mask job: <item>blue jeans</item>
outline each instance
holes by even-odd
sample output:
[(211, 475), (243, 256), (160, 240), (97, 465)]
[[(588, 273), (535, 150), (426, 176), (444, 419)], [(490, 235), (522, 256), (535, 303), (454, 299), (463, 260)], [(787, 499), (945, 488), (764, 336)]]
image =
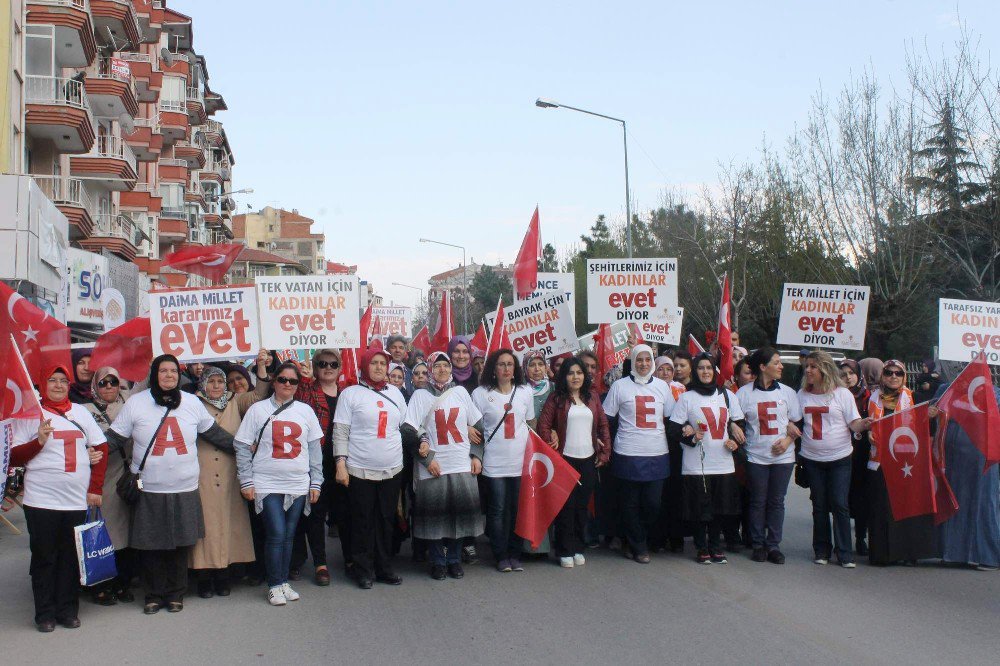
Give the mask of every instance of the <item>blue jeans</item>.
[(261, 515), (265, 533), (264, 556), (266, 576), (269, 587), (274, 587), (287, 582), (295, 532), (306, 502), (306, 495), (296, 498), (286, 512), (283, 508), (285, 495), (280, 493), (271, 493), (264, 498)]
[(795, 463), (789, 463), (765, 465), (748, 462), (746, 468), (749, 491), (749, 526), (753, 549), (764, 548), (769, 551), (778, 549), (782, 538), (782, 531), (785, 512), (785, 498)]
[(433, 565), (444, 566), (448, 564), (457, 564), (461, 562), (461, 555), (462, 539), (451, 539), (447, 538), (430, 541), (428, 541), (431, 561)]
[(661, 505), (664, 480), (638, 481), (619, 479), (620, 502), (621, 518), (628, 543), (635, 554), (648, 554), (648, 535), (659, 514)]
[[(835, 543), (837, 556), (840, 563), (854, 562), (852, 546), (851, 523), (848, 502), (848, 497), (851, 475), (851, 454), (839, 460), (824, 462), (820, 462), (804, 459), (804, 465), (807, 471), (813, 507), (813, 544), (815, 557), (829, 559), (833, 553)], [(833, 543), (831, 543), (830, 513), (833, 513)]]
[(485, 477), (489, 489), (486, 528), (492, 551), (497, 562), (505, 559), (520, 558), (523, 539), (514, 533), (516, 523), (521, 477)]

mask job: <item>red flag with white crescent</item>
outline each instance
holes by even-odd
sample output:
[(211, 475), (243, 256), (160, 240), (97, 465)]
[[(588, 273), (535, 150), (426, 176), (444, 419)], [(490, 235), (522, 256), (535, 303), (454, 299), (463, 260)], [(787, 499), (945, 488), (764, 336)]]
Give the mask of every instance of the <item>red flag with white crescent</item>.
[(893, 518), (897, 521), (916, 516), (937, 513), (936, 493), (929, 428), (928, 402), (912, 407), (873, 422), (872, 437), (878, 448), (878, 458), (888, 492)]
[(216, 283), (222, 282), (225, 275), (245, 247), (241, 244), (216, 244), (208, 246), (191, 246), (182, 248), (165, 256), (162, 265), (174, 268), (181, 271), (201, 276)]
[[(0, 402), (0, 419), (17, 418), (25, 419), (42, 417), (42, 410), (23, 359), (16, 345), (10, 344), (11, 356), (3, 366), (6, 373), (3, 398)], [(8, 336), (11, 343), (13, 336)]]
[(548, 529), (578, 483), (580, 475), (557, 451), (547, 444), (530, 428), (523, 463), (515, 533), (529, 541), (535, 549), (542, 541)]
[(426, 355), (430, 353), (430, 347), (431, 343), (429, 334), (427, 324), (424, 324), (414, 337), (412, 345), (414, 349), (418, 349)]
[(514, 264), (514, 288), (516, 294), (525, 295), (530, 294), (537, 284), (538, 263), (542, 256), (542, 248), (540, 232), (539, 215), (538, 207), (536, 206)]
[(70, 349), (71, 337), (68, 327), (43, 311), (4, 283), (0, 283), (0, 368), (9, 369), (14, 361), (13, 348), (19, 349), (31, 382), (41, 387), (46, 379), (41, 377), (44, 369), (59, 366), (67, 368), (73, 368)]
[(1000, 412), (992, 382), (991, 373), (984, 354), (980, 352), (976, 359), (967, 366), (944, 392), (937, 405), (940, 411), (944, 412), (950, 420), (958, 424), (977, 448), (985, 457), (986, 469), (1000, 460)]

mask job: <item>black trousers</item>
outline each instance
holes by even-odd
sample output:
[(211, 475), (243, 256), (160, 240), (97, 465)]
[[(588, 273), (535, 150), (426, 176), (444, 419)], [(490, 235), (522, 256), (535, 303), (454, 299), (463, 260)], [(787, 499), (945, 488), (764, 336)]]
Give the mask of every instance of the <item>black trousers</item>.
[(661, 505), (659, 513), (649, 535), (649, 546), (654, 550), (665, 548), (669, 545), (675, 547), (683, 546), (684, 536), (688, 530), (682, 517), (683, 493), (682, 468), (682, 447), (678, 442), (668, 441), (668, 450), (670, 465), (670, 475), (665, 479), (661, 499)]
[[(353, 566), (352, 551), (352, 515), (349, 489), (339, 484), (334, 483), (331, 489), (329, 512), (337, 528), (345, 569)], [(354, 481), (352, 477), (351, 481), (352, 485)]]
[(303, 515), (298, 522), (294, 539), (290, 565), (292, 569), (300, 569), (307, 560), (307, 549), (311, 553), (314, 567), (318, 568), (327, 565), (326, 540), (326, 519), (331, 507), (332, 486), (336, 485), (334, 479), (325, 479), (321, 487), (320, 496), (317, 502), (311, 505), (309, 516)]
[(69, 511), (45, 509), (24, 506), (26, 525), (29, 532), (29, 545), (31, 553), (30, 572), (35, 608), (35, 622), (54, 621), (78, 617), (79, 566), (77, 560), (73, 527), (85, 523), (87, 511)]
[(595, 456), (583, 459), (567, 457), (565, 459), (580, 475), (579, 483), (575, 487), (554, 521), (555, 529), (555, 549), (558, 557), (571, 557), (575, 554), (582, 554), (586, 547), (584, 533), (588, 518), (588, 506), (594, 491), (596, 479)]
[(183, 601), (183, 596), (187, 587), (188, 546), (169, 550), (138, 550), (139, 556), (140, 575), (146, 590), (145, 603), (155, 602), (160, 603), (178, 602)]
[(691, 523), (694, 539), (695, 547), (699, 550), (707, 550), (711, 553), (721, 553), (720, 535), (725, 529), (727, 525), (732, 525), (736, 517), (726, 516), (716, 516), (710, 521), (700, 521)]
[(351, 555), (355, 576), (372, 576), (393, 573), (391, 564), (393, 525), (400, 491), (401, 475), (397, 475), (391, 478), (379, 481), (361, 479), (351, 476), (349, 485), (351, 532)]

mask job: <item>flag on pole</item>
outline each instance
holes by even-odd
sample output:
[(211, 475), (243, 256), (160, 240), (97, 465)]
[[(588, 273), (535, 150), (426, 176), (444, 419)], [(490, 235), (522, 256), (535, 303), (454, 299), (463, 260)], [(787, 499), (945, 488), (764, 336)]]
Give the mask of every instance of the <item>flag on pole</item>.
[(948, 419), (958, 424), (978, 449), (985, 457), (986, 469), (1000, 460), (1000, 412), (993, 387), (990, 371), (984, 355), (981, 351), (975, 360), (970, 363), (943, 393), (937, 405), (938, 409), (947, 415)]
[(694, 358), (699, 354), (705, 352), (705, 349), (693, 335), (694, 334), (689, 334), (688, 339), (688, 345), (687, 345), (689, 354)]
[(447, 352), (448, 344), (454, 335), (454, 329), (452, 321), (452, 309), (451, 305), (450, 292), (446, 290), (442, 292), (441, 301), (438, 312), (438, 319), (433, 333), (431, 337), (430, 349), (424, 351), (428, 354), (437, 351)]
[(153, 356), (150, 317), (136, 317), (101, 335), (96, 341), (90, 362), (94, 370), (104, 367), (113, 367), (119, 372), (120, 378), (132, 381), (140, 381), (148, 377)]
[(538, 207), (536, 206), (514, 264), (514, 284), (515, 294), (522, 295), (530, 294), (537, 283), (538, 263), (542, 257), (542, 248), (540, 232), (539, 215)]
[(414, 337), (412, 344), (414, 349), (418, 349), (426, 355), (430, 353), (430, 347), (431, 343), (427, 325), (426, 322), (419, 330)]
[(498, 302), (494, 323), (490, 335), (486, 351), (487, 356), (501, 349), (511, 349), (512, 345), (505, 324), (505, 315), (501, 296)]
[(208, 246), (189, 246), (167, 254), (163, 260), (162, 266), (168, 266), (187, 273), (198, 275), (217, 283), (222, 282), (226, 273), (246, 246), (236, 243), (221, 243)]
[(41, 386), (47, 378), (40, 377), (45, 368), (59, 366), (73, 369), (70, 348), (71, 340), (69, 328), (37, 307), (4, 283), (0, 283), (0, 367), (9, 368), (14, 361), (12, 349), (18, 348), (32, 383)]
[(11, 418), (18, 418), (25, 419), (42, 417), (41, 407), (30, 378), (23, 357), (10, 335), (10, 339), (12, 354), (3, 368), (6, 372), (5, 387), (2, 403), (0, 403), (0, 420)]
[(476, 349), (484, 351), (488, 348), (488, 335), (486, 330), (485, 323), (481, 321), (476, 333), (471, 341), (471, 345)]
[(598, 329), (594, 337), (594, 345), (593, 350), (598, 359), (598, 376), (593, 378), (593, 382), (596, 390), (600, 393), (606, 391), (609, 387), (605, 383), (605, 376), (615, 365), (615, 347), (610, 324), (601, 324)]
[(878, 446), (878, 457), (888, 492), (893, 519), (898, 521), (917, 516), (937, 513), (935, 484), (929, 428), (928, 402), (896, 412), (873, 423), (872, 434)]
[(729, 280), (727, 273), (724, 278), (720, 302), (717, 333), (719, 356), (718, 360), (719, 370), (719, 384), (723, 385), (733, 378), (733, 351), (731, 317), (731, 301)]
[(529, 541), (534, 549), (538, 547), (556, 516), (565, 504), (580, 478), (580, 474), (554, 449), (544, 443), (534, 431), (529, 429), (523, 462), (515, 533)]

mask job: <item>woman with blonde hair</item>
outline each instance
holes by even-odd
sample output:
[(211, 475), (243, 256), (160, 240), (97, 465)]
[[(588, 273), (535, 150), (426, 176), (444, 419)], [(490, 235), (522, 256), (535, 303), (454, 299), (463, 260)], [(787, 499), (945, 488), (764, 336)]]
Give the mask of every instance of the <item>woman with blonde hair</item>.
[[(814, 562), (823, 565), (828, 563), (835, 547), (840, 566), (855, 569), (851, 538), (851, 528), (848, 498), (851, 474), (852, 434), (870, 429), (871, 420), (860, 416), (854, 397), (843, 385), (837, 368), (830, 354), (824, 351), (813, 351), (806, 357), (802, 387), (797, 395), (803, 416), (803, 422), (800, 453), (810, 488), (813, 507), (813, 536)], [(830, 517), (833, 513), (833, 540), (831, 534)]]

